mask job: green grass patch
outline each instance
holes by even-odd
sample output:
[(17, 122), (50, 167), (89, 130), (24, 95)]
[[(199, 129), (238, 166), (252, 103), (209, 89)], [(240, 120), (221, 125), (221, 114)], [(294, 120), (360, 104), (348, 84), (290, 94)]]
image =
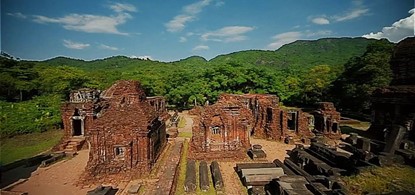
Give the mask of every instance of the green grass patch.
[(0, 164), (5, 165), (21, 159), (29, 158), (46, 151), (50, 149), (57, 144), (63, 135), (63, 130), (50, 130), (45, 132), (39, 133), (34, 133), (22, 135), (15, 136), (11, 138), (7, 138), (1, 139), (0, 152)]
[(375, 193), (375, 194), (388, 193), (399, 191), (407, 191), (415, 194), (415, 169), (411, 167), (407, 166), (402, 166), (394, 165), (387, 167), (370, 167), (364, 170), (359, 174), (355, 176), (343, 177), (344, 182), (345, 182), (349, 192), (352, 194), (356, 194)]
[(146, 189), (145, 190), (145, 185), (141, 185), (141, 186), (137, 194), (141, 194), (140, 195), (145, 193)]
[(355, 123), (346, 123), (342, 125), (341, 126), (342, 130), (344, 127), (348, 127), (358, 130), (366, 131), (370, 126), (371, 124), (372, 123), (368, 122), (359, 121)]
[(191, 138), (192, 136), (192, 132), (179, 132), (178, 137)]
[(186, 169), (187, 159), (189, 144), (187, 140), (185, 140), (183, 144), (182, 154), (181, 155), (179, 167), (179, 173), (177, 183), (176, 190), (175, 194), (183, 194), (187, 193), (184, 191), (184, 185), (186, 174)]
[(184, 128), (186, 124), (186, 119), (184, 117), (180, 117), (178, 125), (178, 128)]

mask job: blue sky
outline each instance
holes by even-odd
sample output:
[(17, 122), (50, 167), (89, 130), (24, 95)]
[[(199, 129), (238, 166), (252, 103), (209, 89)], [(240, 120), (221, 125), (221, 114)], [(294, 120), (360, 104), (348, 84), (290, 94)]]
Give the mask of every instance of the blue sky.
[(415, 13), (413, 0), (355, 0), (351, 1), (341, 0), (299, 0), (295, 1), (269, 0), (256, 1), (252, 0), (184, 0), (180, 1), (162, 0), (133, 1), (63, 0), (1, 0), (1, 50), (21, 59), (42, 60), (60, 56), (89, 60), (118, 55), (133, 57), (145, 57), (162, 61), (173, 61), (196, 55), (210, 59), (218, 55), (248, 49), (275, 50), (285, 44), (298, 40), (312, 40), (325, 37), (349, 37), (386, 38), (394, 43), (408, 36), (414, 36), (414, 27)]

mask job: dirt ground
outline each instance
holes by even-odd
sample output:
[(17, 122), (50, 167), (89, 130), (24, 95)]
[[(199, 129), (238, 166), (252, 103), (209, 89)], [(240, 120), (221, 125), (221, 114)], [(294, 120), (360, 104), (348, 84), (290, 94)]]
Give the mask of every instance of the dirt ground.
[[(225, 194), (235, 195), (246, 194), (247, 192), (245, 187), (242, 183), (234, 169), (237, 163), (253, 163), (256, 161), (248, 160), (246, 161), (220, 162), (219, 163), (223, 179), (224, 180)], [(288, 145), (281, 142), (271, 141), (260, 139), (255, 139), (251, 138), (251, 144), (258, 144), (262, 145), (262, 149), (266, 152), (267, 156), (267, 162), (271, 162), (276, 159), (283, 161), (287, 154), (286, 155), (287, 150), (291, 150), (296, 146), (292, 145)]]
[(75, 184), (78, 180), (84, 169), (88, 160), (88, 150), (83, 150), (78, 152), (79, 154), (69, 160), (65, 160), (57, 163), (45, 168), (38, 168), (31, 176), (27, 181), (12, 188), (12, 191), (28, 192), (31, 195), (35, 195), (58, 194), (62, 195), (81, 194), (86, 194), (90, 189), (77, 187)]
[(186, 122), (184, 127), (183, 128), (179, 128), (178, 131), (181, 132), (192, 132), (193, 120), (196, 116), (188, 114), (188, 111), (184, 111), (179, 113), (179, 116), (184, 118)]
[(267, 155), (267, 159), (269, 162), (273, 162), (275, 159), (279, 159), (282, 163), (286, 156), (287, 157), (288, 157), (287, 152), (288, 150), (292, 150), (295, 146), (296, 145), (289, 145), (282, 142), (259, 139), (251, 138), (251, 145), (258, 144), (262, 146), (262, 148), (266, 154)]

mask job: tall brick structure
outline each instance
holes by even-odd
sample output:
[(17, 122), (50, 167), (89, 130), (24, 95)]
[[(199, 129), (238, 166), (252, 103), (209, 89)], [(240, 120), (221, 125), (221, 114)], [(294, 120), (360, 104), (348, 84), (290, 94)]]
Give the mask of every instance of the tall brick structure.
[(166, 111), (164, 98), (160, 97), (147, 97), (138, 81), (119, 81), (102, 93), (96, 90), (84, 89), (71, 92), (70, 100), (62, 106), (62, 116), (65, 134), (64, 139), (58, 147), (65, 150), (72, 144), (70, 140), (84, 138), (89, 145), (90, 150), (89, 159), (86, 169), (88, 177), (97, 178), (103, 178), (114, 173), (129, 178), (136, 178), (149, 173), (153, 165), (157, 159), (165, 145), (166, 141), (166, 132), (165, 121), (168, 115)]
[(249, 109), (248, 109), (240, 102), (233, 100), (227, 101), (220, 101), (213, 105), (207, 106), (202, 110), (198, 118), (194, 119), (193, 134), (191, 142), (191, 157), (198, 159), (209, 159), (232, 158), (240, 158), (245, 156), (246, 151), (250, 146), (249, 135), (251, 130), (252, 116)]
[(308, 122), (313, 122), (312, 116), (297, 108), (293, 108), (281, 107), (279, 104), (279, 99), (276, 95), (264, 94), (245, 94), (241, 95), (229, 94), (220, 95), (219, 101), (237, 100), (243, 103), (248, 108), (249, 108), (254, 119), (253, 127), (251, 134), (256, 137), (263, 138), (268, 138), (276, 140), (280, 140), (290, 136), (310, 136), (311, 134), (310, 128), (313, 124)]
[(333, 103), (329, 102), (321, 102), (317, 103), (317, 110), (311, 113), (314, 115), (314, 127), (316, 131), (320, 133), (329, 137), (337, 137), (341, 136), (341, 132), (339, 124), (340, 120), (340, 113), (336, 111), (336, 108), (335, 108)]
[(373, 92), (372, 99), (372, 108), (373, 106), (372, 115), (372, 124), (368, 131), (374, 136), (382, 140), (386, 138), (394, 125), (402, 126), (405, 130), (405, 138), (415, 142), (415, 37), (411, 37), (405, 39), (397, 44), (390, 62), (393, 73), (393, 79), (391, 85), (387, 87), (377, 89)]
[(214, 105), (198, 108), (196, 114), (198, 115), (194, 122), (191, 149), (194, 158), (217, 159), (228, 157), (236, 158), (245, 157), (246, 149), (250, 147), (249, 136), (253, 136), (266, 139), (281, 140), (288, 137), (310, 137), (314, 121), (314, 117), (298, 108), (285, 108), (279, 106), (279, 100), (277, 96), (264, 94), (245, 94), (241, 95), (231, 94), (222, 94)]

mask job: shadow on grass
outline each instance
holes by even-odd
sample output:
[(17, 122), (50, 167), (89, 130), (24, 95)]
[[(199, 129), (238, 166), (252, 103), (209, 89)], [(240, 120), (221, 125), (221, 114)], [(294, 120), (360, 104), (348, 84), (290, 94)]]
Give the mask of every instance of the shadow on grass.
[(349, 126), (341, 126), (341, 132), (344, 134), (357, 133), (355, 134), (361, 135), (365, 133), (366, 132), (359, 129), (354, 128)]
[(348, 126), (341, 126), (341, 130), (343, 134), (347, 134), (354, 133), (358, 134), (360, 136), (365, 137), (371, 139), (379, 140), (380, 136), (379, 138), (380, 135), (374, 135), (372, 131), (364, 130), (359, 129)]
[(40, 164), (36, 164), (38, 165), (28, 166), (26, 166), (24, 165), (1, 173), (1, 177), (0, 188), (3, 188), (18, 181), (20, 179), (26, 179), (30, 177), (32, 173), (32, 172), (36, 171)]

